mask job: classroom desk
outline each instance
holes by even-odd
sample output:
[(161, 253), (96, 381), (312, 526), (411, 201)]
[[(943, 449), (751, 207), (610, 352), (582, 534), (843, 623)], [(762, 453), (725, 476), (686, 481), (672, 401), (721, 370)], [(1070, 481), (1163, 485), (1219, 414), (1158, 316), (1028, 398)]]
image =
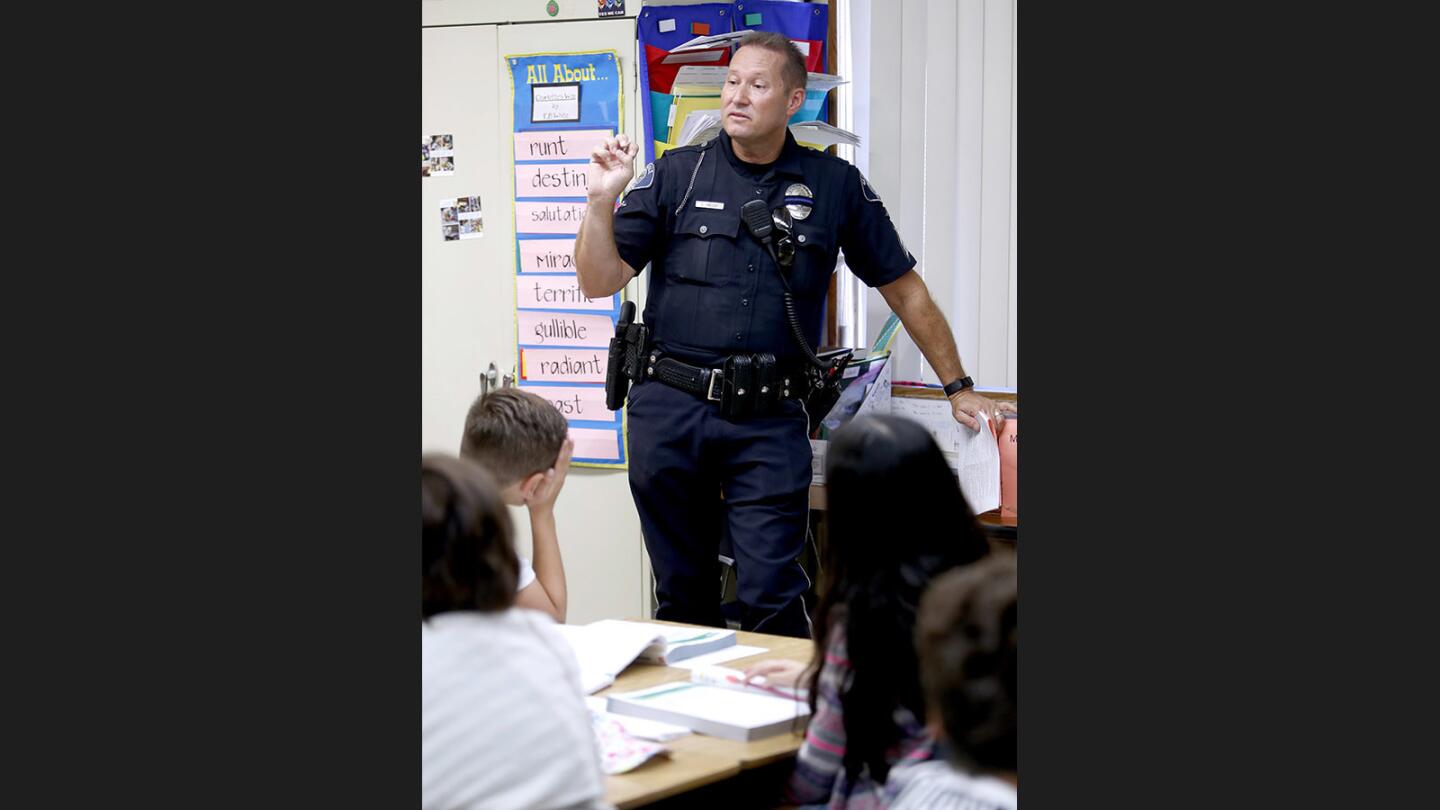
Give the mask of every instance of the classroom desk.
[[(674, 795), (736, 776), (742, 772), (794, 756), (803, 741), (802, 734), (782, 733), (765, 739), (743, 743), (694, 733), (664, 744), (671, 750), (670, 758), (658, 757), (629, 772), (605, 777), (605, 799), (621, 810), (642, 806)], [(775, 635), (736, 631), (736, 644), (766, 648), (766, 652), (727, 662), (723, 666), (739, 669), (766, 658), (787, 658), (808, 663), (813, 653), (811, 640)], [(670, 682), (689, 680), (690, 670), (636, 662), (627, 668), (612, 685), (594, 694), (602, 697), (613, 692), (631, 691)]]

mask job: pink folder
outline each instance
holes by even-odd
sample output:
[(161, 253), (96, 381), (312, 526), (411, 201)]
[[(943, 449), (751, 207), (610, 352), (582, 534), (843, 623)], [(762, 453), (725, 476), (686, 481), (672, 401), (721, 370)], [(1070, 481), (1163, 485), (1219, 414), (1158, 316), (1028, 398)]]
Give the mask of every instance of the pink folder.
[(1017, 472), (1018, 442), (1018, 414), (1009, 414), (1005, 420), (998, 436), (1001, 466), (1000, 473), (1001, 501), (1001, 515), (1018, 517), (1017, 500), (1018, 487)]

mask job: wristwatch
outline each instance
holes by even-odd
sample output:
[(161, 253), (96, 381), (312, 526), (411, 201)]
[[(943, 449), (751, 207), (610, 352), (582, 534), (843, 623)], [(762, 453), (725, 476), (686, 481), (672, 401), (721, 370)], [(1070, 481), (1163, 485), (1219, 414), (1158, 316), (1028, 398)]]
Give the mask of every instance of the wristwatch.
[(965, 376), (944, 386), (944, 394), (948, 397), (960, 392), (974, 387), (974, 382), (970, 376)]

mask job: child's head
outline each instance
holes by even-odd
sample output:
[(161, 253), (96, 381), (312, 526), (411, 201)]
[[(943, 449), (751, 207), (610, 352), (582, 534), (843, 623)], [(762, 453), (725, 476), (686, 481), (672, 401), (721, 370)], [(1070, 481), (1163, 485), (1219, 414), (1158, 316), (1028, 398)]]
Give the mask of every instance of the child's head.
[(955, 476), (931, 434), (918, 422), (895, 416), (883, 415), (857, 418), (837, 431), (830, 443), (826, 462), (827, 516), (827, 543), (821, 559), (827, 578), (845, 586), (858, 586), (874, 577), (899, 578), (922, 589), (929, 579), (922, 572), (932, 573), (979, 559), (990, 547), (960, 489)]
[(504, 502), (515, 505), (524, 504), (543, 480), (545, 472), (555, 465), (568, 432), (567, 422), (551, 403), (533, 393), (506, 386), (479, 397), (472, 405), (466, 417), (460, 455), (484, 465), (499, 484)]
[(422, 620), (446, 611), (494, 611), (506, 609), (514, 603), (518, 574), (518, 559), (512, 544), (510, 517), (492, 477), (475, 462), (442, 455), (422, 456)]
[(813, 618), (816, 647), (812, 670), (818, 673), (834, 625), (843, 625), (853, 676), (840, 697), (848, 740), (844, 766), (852, 777), (866, 764), (875, 778), (883, 781), (888, 771), (887, 752), (898, 736), (894, 710), (903, 706), (919, 719), (925, 710), (913, 645), (915, 614), (922, 591), (940, 572), (978, 560), (990, 549), (941, 451), (927, 430), (915, 421), (889, 415), (858, 418), (836, 431), (830, 442), (826, 466), (827, 501), (826, 530), (820, 551), (821, 593)]
[(1017, 560), (1012, 552), (996, 552), (980, 562), (938, 576), (921, 600), (915, 636), (930, 720), (948, 741), (961, 766), (980, 771), (1017, 772)]

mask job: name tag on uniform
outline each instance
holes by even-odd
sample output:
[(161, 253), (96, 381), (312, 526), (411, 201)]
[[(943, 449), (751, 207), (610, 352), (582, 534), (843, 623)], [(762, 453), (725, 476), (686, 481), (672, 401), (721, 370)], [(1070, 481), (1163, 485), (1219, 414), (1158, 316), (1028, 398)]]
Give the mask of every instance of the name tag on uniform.
[(714, 210), (723, 210), (725, 206), (723, 202), (706, 201), (702, 200), (695, 200), (695, 207)]

